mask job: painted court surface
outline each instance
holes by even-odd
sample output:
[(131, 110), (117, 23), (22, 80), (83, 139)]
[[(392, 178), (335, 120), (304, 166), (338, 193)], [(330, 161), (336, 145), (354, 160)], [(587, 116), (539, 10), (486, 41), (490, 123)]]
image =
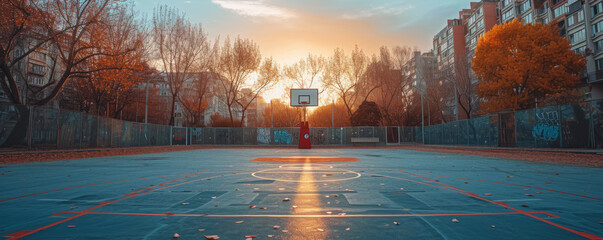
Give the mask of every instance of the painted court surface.
[(245, 239), (248, 235), (260, 239), (600, 239), (603, 234), (603, 169), (566, 165), (537, 163), (472, 156), (390, 149), (211, 149), (193, 151), (6, 165), (0, 167), (0, 234), (9, 239), (172, 239), (176, 232), (183, 239), (202, 239), (206, 236), (216, 235), (223, 239)]

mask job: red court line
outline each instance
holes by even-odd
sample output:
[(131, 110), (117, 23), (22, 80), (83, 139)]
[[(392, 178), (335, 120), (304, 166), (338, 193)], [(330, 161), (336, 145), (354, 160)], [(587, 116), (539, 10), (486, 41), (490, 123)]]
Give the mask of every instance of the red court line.
[(537, 189), (541, 190), (554, 192), (559, 193), (576, 196), (591, 199), (602, 201), (603, 201), (603, 199), (599, 198), (582, 195), (566, 192), (555, 190), (537, 187), (525, 185), (516, 184), (501, 182), (485, 180), (478, 179), (464, 178), (459, 177), (443, 176), (436, 176), (432, 175), (430, 176), (437, 177), (446, 178), (461, 179), (465, 180), (478, 181), (494, 183), (509, 185), (522, 187), (527, 188)]
[(179, 175), (166, 175), (164, 176), (159, 176), (140, 178), (132, 179), (120, 180), (105, 182), (90, 184), (78, 186), (69, 187), (41, 192), (24, 195), (5, 199), (1, 199), (0, 202), (2, 202), (21, 198), (38, 195), (53, 192), (67, 190), (77, 188), (87, 187), (92, 186), (106, 184), (122, 182), (140, 180), (150, 179), (155, 178), (159, 178), (175, 176), (181, 176)]
[[(501, 215), (520, 215), (520, 212), (504, 212), (482, 213), (452, 213), (430, 214), (363, 214), (341, 215), (302, 215), (280, 214), (255, 215), (251, 214), (234, 214), (230, 215), (218, 214), (184, 214), (162, 213), (132, 213), (110, 212), (85, 212), (85, 214), (100, 215), (115, 215), (138, 216), (160, 216), (193, 217), (250, 217), (259, 218), (263, 217), (278, 218), (311, 218), (315, 217), (332, 218), (376, 217), (421, 217), (444, 216), (478, 216)], [(532, 214), (544, 214), (552, 217), (559, 218), (558, 216), (545, 212), (529, 212)], [(63, 212), (60, 214), (78, 213), (83, 215), (83, 212), (75, 212)]]
[(453, 190), (453, 189), (457, 190), (461, 193), (471, 197), (475, 198), (495, 204), (506, 208), (514, 210), (522, 214), (533, 218), (548, 224), (565, 230), (586, 238), (593, 240), (598, 240), (603, 238), (593, 234), (582, 232), (563, 226), (541, 218), (534, 215), (528, 212), (515, 208), (511, 207), (504, 203), (494, 201), (481, 197), (477, 194), (466, 191), (447, 184), (442, 183), (438, 181), (416, 174), (412, 173), (399, 169), (398, 170), (404, 173), (421, 178), (425, 180), (433, 182), (449, 188), (448, 190)]
[[(144, 192), (140, 192), (135, 194), (129, 195), (123, 198), (111, 201), (103, 202), (94, 207), (89, 208), (82, 211), (77, 215), (67, 218), (45, 226), (32, 230), (21, 231), (11, 234), (5, 236), (11, 237), (7, 240), (13, 240), (18, 239), (57, 225), (74, 219), (86, 215), (90, 211), (101, 207), (109, 205), (113, 203), (121, 201), (137, 196), (147, 193), (153, 192), (162, 189), (174, 186), (182, 185), (183, 183), (179, 184), (176, 184), (154, 189)], [(208, 169), (204, 171), (198, 172), (193, 174), (189, 174), (183, 177), (176, 179), (182, 179), (185, 177), (189, 177), (193, 175), (197, 175), (209, 171)], [(173, 180), (157, 185), (158, 186), (162, 186), (174, 182), (174, 180)], [(188, 183), (194, 181), (189, 181)], [(204, 180), (205, 179), (199, 179)]]

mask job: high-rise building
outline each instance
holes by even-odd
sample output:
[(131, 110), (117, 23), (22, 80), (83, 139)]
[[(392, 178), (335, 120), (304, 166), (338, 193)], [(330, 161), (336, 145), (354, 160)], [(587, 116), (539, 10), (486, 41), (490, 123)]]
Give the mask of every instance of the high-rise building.
[[(475, 86), (478, 82), (471, 68), (471, 60), (480, 37), (497, 24), (502, 24), (517, 19), (522, 20), (527, 24), (537, 23), (554, 25), (558, 28), (560, 35), (569, 39), (572, 46), (572, 50), (585, 56), (587, 63), (584, 76), (584, 83), (588, 91), (584, 100), (596, 100), (603, 99), (603, 33), (603, 0), (483, 0), (479, 2), (470, 2), (470, 9), (460, 10), (458, 19), (448, 19), (445, 27), (433, 37), (433, 51), (438, 63), (441, 74), (445, 77), (453, 78), (459, 88), (469, 83), (470, 88)], [(470, 104), (478, 97), (471, 93), (472, 97), (463, 100), (462, 96), (457, 100), (463, 104)], [(466, 119), (467, 115), (460, 114), (459, 119)]]

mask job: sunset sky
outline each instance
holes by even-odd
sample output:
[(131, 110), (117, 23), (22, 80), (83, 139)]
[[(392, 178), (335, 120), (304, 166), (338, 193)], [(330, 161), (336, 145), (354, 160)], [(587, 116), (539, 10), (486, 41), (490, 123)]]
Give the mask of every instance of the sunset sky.
[(201, 23), (212, 39), (219, 35), (223, 38), (229, 35), (249, 38), (258, 43), (264, 57), (272, 56), (281, 64), (290, 64), (310, 53), (330, 56), (336, 47), (343, 48), (348, 54), (356, 44), (368, 54), (376, 53), (381, 45), (391, 46), (400, 45), (416, 47), (423, 51), (431, 50), (433, 36), (445, 26), (447, 18), (458, 18), (458, 11), (469, 6), (469, 0), (331, 0), (246, 0), (242, 1), (226, 0), (135, 0), (135, 8), (150, 18), (156, 5), (166, 5), (173, 6), (185, 12), (192, 22)]

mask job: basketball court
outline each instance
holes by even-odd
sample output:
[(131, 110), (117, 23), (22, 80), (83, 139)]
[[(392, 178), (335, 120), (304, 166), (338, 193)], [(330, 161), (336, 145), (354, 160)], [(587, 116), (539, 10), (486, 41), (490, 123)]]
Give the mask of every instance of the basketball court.
[(202, 239), (216, 235), (221, 239), (351, 239), (600, 239), (603, 234), (603, 170), (599, 168), (537, 163), (472, 156), (390, 149), (316, 149), (304, 150), (285, 148), (269, 149), (214, 149), (179, 152), (6, 165), (0, 166), (0, 211), (2, 215), (0, 234), (8, 239), (172, 239), (176, 233), (180, 239)]

